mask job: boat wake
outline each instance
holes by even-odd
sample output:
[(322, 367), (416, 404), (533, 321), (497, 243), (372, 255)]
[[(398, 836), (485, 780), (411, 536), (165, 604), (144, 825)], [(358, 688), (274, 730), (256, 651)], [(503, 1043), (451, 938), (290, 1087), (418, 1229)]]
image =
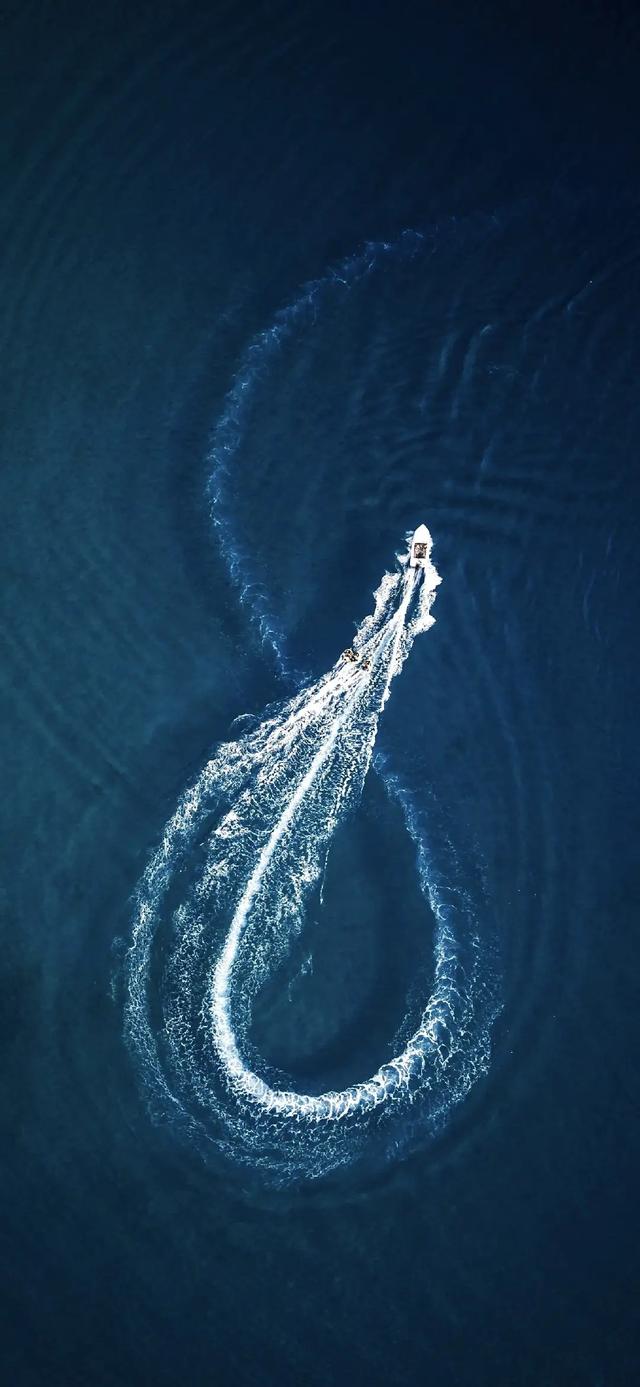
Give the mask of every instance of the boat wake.
[[(435, 923), (433, 987), (399, 1053), (391, 1055), (373, 1075), (339, 1091), (301, 1093), (253, 1054), (250, 1037), (254, 1001), (302, 929), (309, 895), (322, 879), (333, 834), (359, 800), (372, 757), (380, 715), (417, 634), (433, 625), (431, 609), (440, 578), (430, 560), (430, 536), (424, 568), (409, 568), (406, 555), (395, 573), (385, 575), (376, 593), (374, 610), (358, 628), (351, 655), (285, 703), (269, 708), (257, 728), (219, 748), (181, 800), (140, 883), (128, 965), (127, 1034), (162, 1109), (234, 1157), (267, 1169), (281, 1179), (317, 1176), (354, 1159), (373, 1124), (381, 1131), (387, 1117), (409, 1103), (414, 1115), (418, 1094), (431, 1096), (421, 1118), (436, 1126), (443, 1112), (466, 1091), (487, 1057), (488, 1037), (469, 1055), (478, 980), (473, 946), (463, 959), (457, 927), (462, 907), (454, 892), (440, 893), (428, 866), (423, 835), (399, 787), (397, 792), (417, 848), (420, 881)], [(388, 1131), (385, 1139), (397, 1147), (399, 1138)]]

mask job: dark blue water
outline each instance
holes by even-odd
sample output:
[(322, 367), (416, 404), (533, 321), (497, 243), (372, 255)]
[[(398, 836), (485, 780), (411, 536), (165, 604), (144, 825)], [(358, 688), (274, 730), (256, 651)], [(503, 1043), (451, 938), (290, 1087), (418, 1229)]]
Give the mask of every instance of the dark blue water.
[[(543, 8), (386, 5), (183, 5), (5, 7), (2, 28), (2, 749), (2, 1358), (8, 1383), (107, 1387), (173, 1383), (615, 1385), (637, 1378), (638, 981), (638, 503), (640, 219), (636, 166), (640, 30), (632, 6)], [(251, 1051), (303, 1093), (356, 1083), (397, 1052), (433, 981), (436, 918), (421, 886), (418, 840), (428, 842), (431, 877), (458, 905), (465, 984), (477, 967), (474, 1008), (456, 1030), (457, 1078), (344, 1138), (340, 1166), (313, 1180), (287, 1129), (246, 1160), (170, 1065), (163, 1070), (182, 1106), (174, 1118), (124, 1035), (135, 888), (181, 796), (240, 714), (254, 714), (323, 675), (350, 640), (407, 529), (427, 521), (440, 574), (434, 629), (418, 637), (386, 707), (361, 804), (334, 836), (322, 903), (311, 897), (306, 928), (255, 999)], [(162, 935), (150, 976), (151, 1024), (160, 1038), (171, 975)]]

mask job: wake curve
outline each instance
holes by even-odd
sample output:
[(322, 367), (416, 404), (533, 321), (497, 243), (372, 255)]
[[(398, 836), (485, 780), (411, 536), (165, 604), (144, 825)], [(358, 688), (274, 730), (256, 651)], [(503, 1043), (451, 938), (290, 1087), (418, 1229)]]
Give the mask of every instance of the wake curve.
[(431, 993), (402, 1049), (381, 1065), (372, 1076), (337, 1092), (301, 1093), (270, 1075), (262, 1059), (251, 1056), (250, 1032), (254, 999), (303, 928), (308, 895), (321, 879), (333, 834), (359, 801), (374, 749), (379, 719), (416, 636), (434, 624), (431, 609), (440, 578), (430, 561), (425, 571), (407, 569), (405, 557), (395, 573), (385, 575), (375, 595), (374, 611), (359, 626), (354, 642), (358, 664), (342, 661), (285, 703), (268, 709), (262, 723), (237, 740), (221, 745), (180, 802), (140, 883), (128, 962), (127, 1037), (163, 1110), (184, 1121), (189, 1129), (234, 1157), (287, 1179), (319, 1175), (354, 1159), (370, 1132), (368, 1124), (413, 1103), (420, 1092), (430, 1095), (427, 1120), (433, 1125), (468, 1086), (476, 1063), (482, 1063), (483, 1045), (470, 1065), (468, 1051), (478, 999), (478, 978), (463, 960), (457, 922), (464, 905), (453, 889), (439, 891), (424, 858), (423, 832), (408, 803), (404, 806), (409, 830), (418, 848), (420, 878), (434, 918), (434, 969)]
[(281, 630), (236, 538), (230, 504), (231, 468), (245, 436), (257, 386), (294, 332), (311, 331), (327, 294), (345, 295), (385, 258), (413, 261), (424, 241), (418, 233), (405, 233), (396, 244), (371, 244), (329, 276), (310, 285), (248, 346), (213, 437), (209, 497), (220, 550), (251, 619), (298, 690), (288, 702), (267, 709), (262, 722), (238, 720), (239, 737), (221, 746), (182, 797), (140, 882), (127, 967), (126, 1033), (154, 1099), (153, 1111), (186, 1128), (190, 1138), (261, 1171), (277, 1183), (321, 1176), (368, 1153), (395, 1153), (412, 1139), (438, 1130), (489, 1064), (491, 1030), (498, 1008), (485, 931), (477, 926), (478, 900), (467, 869), (462, 873), (438, 805), (421, 780), (412, 791), (377, 752), (375, 766), (390, 798), (399, 806), (415, 849), (418, 880), (433, 928), (433, 965), (425, 1002), (412, 996), (389, 1057), (371, 1077), (339, 1091), (300, 1093), (253, 1052), (250, 1034), (254, 1003), (263, 984), (276, 972), (303, 926), (310, 891), (322, 880), (334, 831), (359, 801), (373, 754), (380, 715), (416, 635), (432, 625), (431, 608), (440, 577), (432, 567), (416, 578), (401, 555), (397, 571), (382, 578), (373, 611), (361, 624), (352, 645), (370, 661), (370, 672), (341, 663), (312, 683), (293, 670)]

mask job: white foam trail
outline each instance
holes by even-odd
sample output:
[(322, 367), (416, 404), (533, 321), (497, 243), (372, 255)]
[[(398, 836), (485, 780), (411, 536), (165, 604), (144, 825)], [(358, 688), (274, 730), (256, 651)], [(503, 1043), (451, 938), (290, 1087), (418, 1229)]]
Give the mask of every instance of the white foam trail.
[(419, 880), (430, 907), (434, 926), (434, 965), (430, 992), (404, 1045), (369, 1077), (340, 1091), (306, 1094), (270, 1077), (265, 1064), (252, 1055), (249, 1037), (254, 996), (284, 957), (303, 926), (307, 894), (322, 877), (331, 840), (342, 818), (357, 805), (372, 757), (381, 712), (417, 634), (433, 625), (431, 609), (440, 577), (430, 563), (423, 573), (407, 569), (406, 560), (396, 573), (385, 575), (376, 593), (374, 610), (361, 624), (352, 644), (369, 668), (339, 660), (329, 672), (282, 705), (268, 709), (262, 722), (236, 741), (221, 745), (177, 806), (140, 883), (128, 964), (127, 1036), (162, 1107), (237, 1158), (268, 1169), (284, 1179), (318, 1175), (354, 1159), (364, 1141), (382, 1133), (381, 1120), (422, 1094), (421, 1121), (434, 1127), (486, 1066), (489, 1042), (469, 906), (451, 878), (443, 888), (426, 853), (424, 825), (411, 800), (387, 771), (384, 779), (402, 806), (409, 832), (417, 847)]

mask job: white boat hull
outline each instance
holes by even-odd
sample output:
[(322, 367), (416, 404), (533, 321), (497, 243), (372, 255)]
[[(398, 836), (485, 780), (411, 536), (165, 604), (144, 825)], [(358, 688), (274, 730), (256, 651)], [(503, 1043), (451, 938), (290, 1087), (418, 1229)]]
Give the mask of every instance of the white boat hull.
[(432, 545), (432, 541), (430, 533), (426, 525), (421, 524), (415, 531), (412, 537), (409, 554), (409, 567), (414, 568), (426, 568), (430, 561), (430, 556)]

